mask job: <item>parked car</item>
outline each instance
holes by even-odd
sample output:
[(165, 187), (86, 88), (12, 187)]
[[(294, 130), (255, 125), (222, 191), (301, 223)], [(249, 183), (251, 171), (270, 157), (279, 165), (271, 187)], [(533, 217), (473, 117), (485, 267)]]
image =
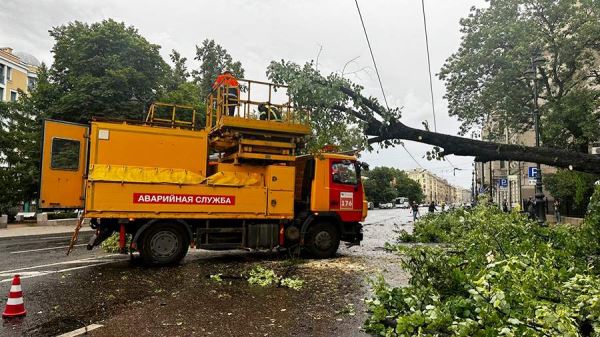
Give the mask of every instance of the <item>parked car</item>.
[(394, 204), (392, 203), (381, 203), (379, 206), (380, 209), (389, 209), (394, 208)]

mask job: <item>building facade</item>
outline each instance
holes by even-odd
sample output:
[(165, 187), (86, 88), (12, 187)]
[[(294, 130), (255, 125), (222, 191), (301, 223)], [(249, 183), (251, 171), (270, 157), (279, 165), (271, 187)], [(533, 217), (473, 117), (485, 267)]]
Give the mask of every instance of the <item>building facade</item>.
[[(517, 161), (494, 161), (486, 163), (475, 162), (474, 186), (474, 194), (479, 195), (489, 195), (494, 203), (501, 204), (505, 201), (512, 207), (519, 207), (523, 210), (524, 202), (530, 198), (535, 199), (535, 185), (536, 163)], [(522, 145), (531, 146), (535, 146), (535, 134), (533, 130), (517, 133), (507, 136), (505, 142)], [(547, 174), (554, 174), (557, 168), (545, 165), (541, 165), (542, 177)], [(551, 203), (554, 199), (544, 186), (544, 195)]]
[(28, 93), (35, 84), (38, 76), (36, 74), (38, 69), (37, 64), (31, 64), (37, 62), (33, 57), (22, 58), (14, 54), (13, 53), (13, 49), (8, 47), (2, 47), (0, 50), (0, 101), (15, 101), (19, 99), (20, 92)]
[(463, 188), (457, 187), (455, 189), (455, 203), (466, 204), (470, 204), (472, 200), (472, 195), (471, 190)]
[(429, 203), (432, 201), (438, 204), (444, 203), (448, 204), (453, 203), (468, 203), (471, 199), (471, 194), (469, 190), (453, 186), (446, 180), (437, 176), (434, 174), (424, 169), (415, 169), (406, 172), (409, 178), (419, 183), (425, 197), (425, 202)]

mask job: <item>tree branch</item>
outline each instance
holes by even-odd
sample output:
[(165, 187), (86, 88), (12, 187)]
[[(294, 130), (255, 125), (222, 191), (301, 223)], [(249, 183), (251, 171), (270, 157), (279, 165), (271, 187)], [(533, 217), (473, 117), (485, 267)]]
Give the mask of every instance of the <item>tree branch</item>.
[[(376, 137), (369, 139), (369, 143), (382, 142), (388, 140), (410, 140), (443, 148), (445, 155), (452, 154), (462, 156), (475, 156), (477, 161), (484, 162), (499, 160), (523, 161), (543, 164), (586, 172), (600, 174), (600, 156), (591, 155), (586, 153), (576, 152), (553, 148), (543, 147), (531, 147), (522, 145), (495, 143), (439, 133), (409, 127), (398, 120), (392, 120), (388, 125), (374, 118), (367, 120), (368, 134)], [(381, 117), (386, 114), (383, 108), (375, 104), (358, 93), (348, 88), (340, 88), (343, 92), (355, 100), (359, 100)]]

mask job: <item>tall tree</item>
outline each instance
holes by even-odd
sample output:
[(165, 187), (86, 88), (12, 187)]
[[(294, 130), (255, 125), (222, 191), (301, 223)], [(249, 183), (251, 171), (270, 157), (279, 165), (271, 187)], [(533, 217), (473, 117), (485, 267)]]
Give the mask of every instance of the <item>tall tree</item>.
[(244, 76), (244, 70), (240, 61), (234, 61), (232, 57), (227, 51), (227, 50), (213, 40), (205, 39), (200, 46), (196, 46), (196, 53), (195, 60), (201, 61), (200, 67), (192, 72), (195, 81), (199, 84), (201, 92), (201, 97), (204, 98), (210, 93), (212, 86), (218, 74), (219, 74), (226, 70), (232, 71), (236, 77), (241, 78)]
[[(170, 56), (173, 66), (167, 74), (165, 82), (164, 91), (157, 100), (161, 102), (189, 106), (193, 107), (196, 111), (196, 119), (198, 128), (204, 126), (205, 112), (205, 103), (202, 97), (199, 85), (193, 81), (190, 81), (190, 74), (186, 64), (187, 58), (181, 56), (176, 50), (172, 50)], [(182, 110), (183, 115), (178, 118), (190, 118), (190, 113)]]
[(178, 52), (174, 48), (169, 56), (174, 67), (170, 68), (165, 81), (165, 90), (168, 91), (176, 90), (181, 84), (187, 83), (190, 76), (186, 63), (187, 58), (180, 56), (182, 55)]
[(518, 132), (532, 128), (532, 82), (523, 72), (531, 68), (532, 58), (537, 55), (544, 58), (545, 62), (537, 64), (542, 129), (542, 140), (545, 145), (587, 152), (589, 143), (600, 141), (599, 114), (600, 99), (600, 53), (600, 3), (596, 0), (490, 0), (488, 8), (472, 8), (470, 15), (460, 21), (463, 37), (459, 50), (446, 61), (439, 76), (446, 84), (450, 115), (455, 116), (461, 121), (463, 135), (472, 128), (488, 124), (491, 140), (498, 136), (504, 137), (505, 131)]
[(567, 210), (567, 215), (574, 210), (579, 210), (580, 215), (582, 215), (587, 206), (594, 191), (594, 182), (600, 179), (598, 175), (576, 172), (568, 170), (560, 170), (554, 174), (546, 175), (544, 179), (546, 188), (555, 198), (559, 198), (563, 207)]
[(378, 204), (392, 202), (398, 195), (397, 190), (393, 187), (394, 175), (390, 167), (376, 167), (364, 173), (365, 178), (364, 183), (364, 187), (367, 200)]
[(36, 199), (39, 183), (39, 163), (40, 153), (39, 140), (42, 114), (36, 109), (33, 103), (23, 91), (18, 95), (22, 98), (17, 102), (0, 102), (0, 192), (0, 214), (7, 214), (12, 207), (16, 206), (21, 202)]
[(50, 70), (50, 83), (52, 83), (55, 100), (48, 102), (47, 111), (50, 116), (64, 120), (80, 122), (87, 121), (93, 116), (113, 118), (129, 118), (140, 119), (147, 107), (161, 90), (168, 67), (159, 54), (159, 46), (148, 42), (134, 27), (110, 19), (91, 24), (76, 21), (50, 30), (50, 34), (56, 41), (52, 51), (54, 55), (54, 62)]

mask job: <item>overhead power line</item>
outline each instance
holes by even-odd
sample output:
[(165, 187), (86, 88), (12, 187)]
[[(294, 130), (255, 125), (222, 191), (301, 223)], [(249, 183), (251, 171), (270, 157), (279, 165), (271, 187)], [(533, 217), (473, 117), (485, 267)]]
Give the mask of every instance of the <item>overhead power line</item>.
[(402, 146), (405, 150), (407, 153), (420, 168), (425, 169), (414, 157), (408, 150), (403, 143)]
[(426, 14), (424, 0), (421, 0), (422, 5), (422, 9), (424, 29), (425, 39), (427, 58), (428, 71), (429, 77), (429, 82), (431, 101), (433, 116), (434, 131), (437, 132), (437, 128), (436, 117), (434, 97), (432, 80), (431, 65), (430, 53), (429, 46), (428, 31), (427, 27)]
[[(358, 0), (355, 0), (355, 2), (358, 13), (368, 46), (377, 77), (386, 107), (389, 111), (389, 107), (384, 89), (378, 69), (372, 48), (370, 42), (366, 28), (360, 9), (358, 2)], [(425, 169), (415, 158), (409, 151), (403, 143), (402, 146), (407, 153), (420, 168)]]
[[(431, 68), (431, 63), (429, 43), (427, 23), (426, 17), (425, 0), (421, 0), (422, 7), (422, 11), (424, 30), (426, 48), (428, 71), (429, 85), (431, 102), (434, 128), (434, 131), (437, 132), (436, 114), (435, 107), (435, 103), (434, 96), (432, 75)], [(456, 170), (462, 170), (456, 167), (448, 158), (444, 157), (445, 160)]]
[(371, 57), (372, 58), (375, 70), (379, 83), (382, 93), (386, 107), (389, 111), (389, 107), (381, 79), (375, 59), (374, 55), (370, 42), (366, 28), (360, 9), (358, 2), (358, 0), (355, 0), (355, 2), (359, 16), (365, 36), (370, 53)]

